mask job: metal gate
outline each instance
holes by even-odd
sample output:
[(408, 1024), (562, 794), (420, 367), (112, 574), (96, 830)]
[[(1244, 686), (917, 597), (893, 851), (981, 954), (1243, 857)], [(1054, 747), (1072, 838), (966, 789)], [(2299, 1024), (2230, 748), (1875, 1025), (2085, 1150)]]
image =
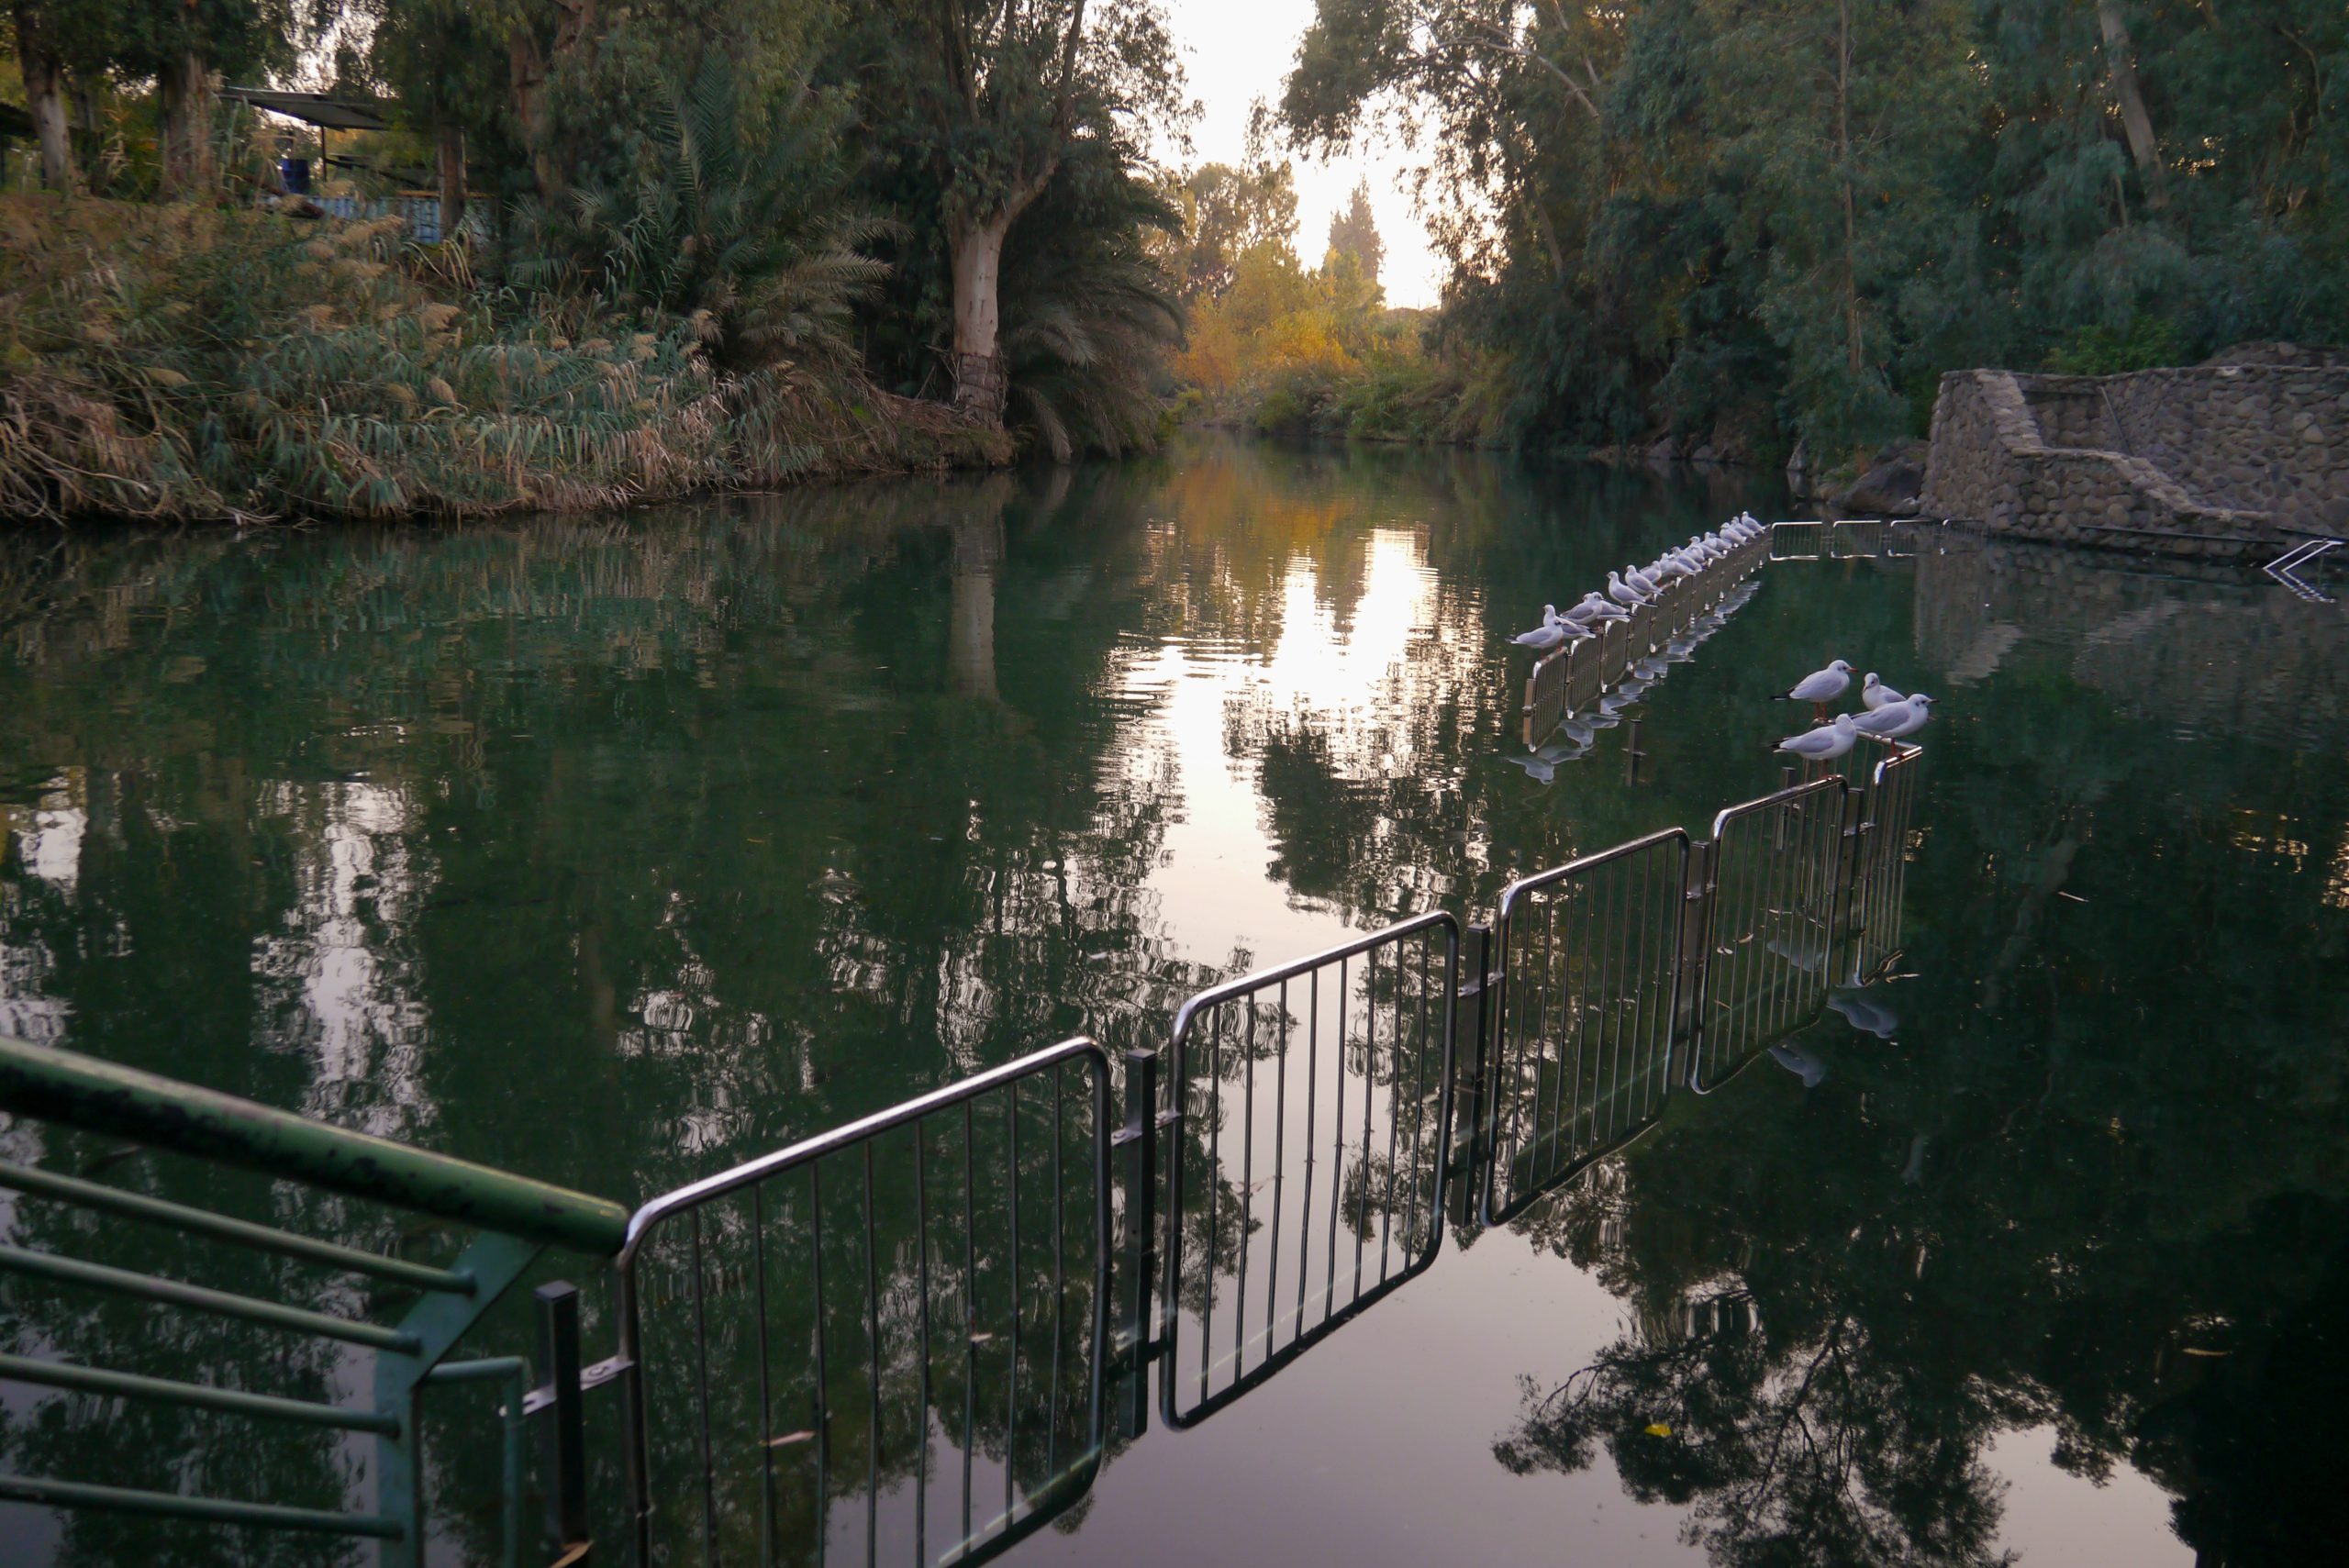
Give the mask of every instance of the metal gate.
[(1675, 828), (1511, 884), (1503, 893), (1493, 932), (1498, 992), (1492, 1006), (1492, 1046), (1485, 1089), (1487, 1160), (1481, 1207), (1486, 1224), (1501, 1222), (1655, 1118), (1666, 1093), (1681, 955), (1682, 906), (1689, 858), (1688, 835)]
[(623, 1365), (628, 1366), (629, 1481), (641, 1562), (982, 1562), (1033, 1531), (1090, 1486), (1104, 1448), (1110, 1218), (1108, 1062), (1097, 1044), (1080, 1037), (678, 1190), (638, 1211), (618, 1262)]
[(1163, 1336), (1159, 1344), (1161, 1416), (1171, 1427), (1188, 1427), (1227, 1405), (1430, 1265), (1442, 1239), (1442, 1175), (1449, 1150), (1460, 936), (1457, 918), (1439, 910), (1326, 951), (1225, 984), (1191, 998), (1177, 1017), (1169, 1052)]
[(1709, 1092), (1823, 1005), (1836, 945), (1836, 917), (1847, 789), (1841, 777), (1829, 776), (1724, 810), (1718, 815), (1697, 895), (1701, 937), (1696, 946), (1687, 1082), (1698, 1093)]

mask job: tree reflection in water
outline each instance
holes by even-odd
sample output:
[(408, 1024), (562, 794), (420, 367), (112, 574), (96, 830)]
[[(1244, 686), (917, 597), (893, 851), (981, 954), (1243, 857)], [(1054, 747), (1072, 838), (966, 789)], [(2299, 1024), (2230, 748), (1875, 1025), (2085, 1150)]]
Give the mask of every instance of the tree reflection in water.
[[(1473, 454), (1305, 453), (1219, 445), (1156, 463), (983, 481), (863, 485), (618, 519), (474, 528), (0, 540), (1, 1026), (591, 1190), (640, 1196), (1083, 1029), (1113, 1048), (1164, 1042), (1175, 1005), (1209, 981), (1431, 906), (1486, 914), (1505, 881), (1767, 790), (1768, 691), (1837, 654), (1949, 697), (1930, 733), (1893, 1041), (1830, 1020), (1800, 1042), (1827, 1076), (1751, 1071), (1516, 1222), (1531, 1241), (1596, 1273), (1635, 1327), (1588, 1365), (1535, 1366), (1503, 1460), (1528, 1471), (1613, 1464), (1637, 1496), (1674, 1502), (1723, 1562), (1980, 1562), (1998, 1551), (1997, 1434), (2045, 1427), (2076, 1473), (2134, 1464), (2178, 1497), (2178, 1528), (2210, 1562), (2254, 1563), (2340, 1535), (2338, 1488), (2310, 1476), (2335, 1423), (2349, 1207), (2342, 1064), (2349, 880), (2339, 624), (2228, 584), (2148, 580), (2100, 562), (1999, 551), (1770, 567), (1754, 599), (1645, 706), (1642, 783), (1566, 763), (1544, 790), (1501, 755), (1521, 687), (1503, 636), (1613, 565), (1765, 497), (1514, 466)], [(109, 1424), (50, 1399), (0, 1426), (9, 1463), (161, 1485), (236, 1467), (273, 1472), (288, 1500), (331, 1502), (342, 1479), (317, 1451), (245, 1453), (202, 1423)], [(159, 1338), (138, 1314), (59, 1317), (13, 1285), (0, 1292), (0, 1338), (139, 1372), (325, 1388), (333, 1365), (270, 1365), (193, 1329)], [(417, 1244), (328, 1205), (138, 1161), (105, 1169), (134, 1185), (374, 1245)], [(245, 1548), (74, 1521), (56, 1561), (246, 1561)], [(491, 1423), (435, 1439), (446, 1477), (495, 1469)], [(194, 1273), (195, 1261), (123, 1236), (98, 1259)], [(207, 1282), (300, 1300), (312, 1284), (291, 1273)], [(456, 1507), (453, 1540), (485, 1551), (495, 1521)], [(1232, 1242), (1182, 1284), (1203, 1302)], [(113, 1150), (24, 1148), (17, 1154), (103, 1162)]]

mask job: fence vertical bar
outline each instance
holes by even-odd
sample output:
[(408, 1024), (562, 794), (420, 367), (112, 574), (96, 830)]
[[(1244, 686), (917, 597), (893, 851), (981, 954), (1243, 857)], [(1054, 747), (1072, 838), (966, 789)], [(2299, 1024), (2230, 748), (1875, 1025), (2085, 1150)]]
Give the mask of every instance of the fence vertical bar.
[(543, 1440), (547, 1476), (547, 1526), (556, 1543), (566, 1551), (587, 1539), (579, 1292), (573, 1284), (559, 1281), (538, 1286), (534, 1293), (539, 1317), (540, 1361), (548, 1369), (552, 1399), (547, 1409)]
[(1128, 1437), (1139, 1439), (1148, 1429), (1148, 1371), (1152, 1351), (1152, 1287), (1154, 1265), (1158, 1083), (1159, 1057), (1153, 1050), (1136, 1049), (1126, 1051), (1126, 1097), (1124, 1124), (1115, 1141), (1125, 1145), (1127, 1161), (1126, 1235), (1128, 1298), (1124, 1310), (1130, 1375), (1125, 1414)]

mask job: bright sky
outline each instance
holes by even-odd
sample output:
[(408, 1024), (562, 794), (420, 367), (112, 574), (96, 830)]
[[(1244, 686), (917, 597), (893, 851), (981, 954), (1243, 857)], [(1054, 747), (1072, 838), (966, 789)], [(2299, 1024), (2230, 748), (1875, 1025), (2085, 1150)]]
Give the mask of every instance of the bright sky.
[[(1258, 97), (1276, 106), (1299, 39), (1314, 16), (1314, 0), (1164, 0), (1167, 17), (1184, 53), (1190, 91), (1204, 107), (1193, 132), (1196, 161), (1241, 162), (1250, 111)], [(1346, 203), (1356, 182), (1367, 178), (1373, 212), (1386, 251), (1381, 276), (1390, 306), (1432, 306), (1444, 272), (1413, 208), (1408, 180), (1408, 161), (1395, 146), (1376, 144), (1358, 147), (1327, 163), (1292, 155), (1299, 200), (1298, 250), (1306, 264), (1318, 266), (1332, 214)]]

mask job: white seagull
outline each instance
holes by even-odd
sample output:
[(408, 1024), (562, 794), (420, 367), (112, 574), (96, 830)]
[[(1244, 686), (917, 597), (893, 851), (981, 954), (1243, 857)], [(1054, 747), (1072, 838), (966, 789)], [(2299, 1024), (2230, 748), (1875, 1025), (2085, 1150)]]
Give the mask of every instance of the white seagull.
[(1839, 715), (1832, 722), (1784, 740), (1775, 750), (1815, 762), (1832, 761), (1849, 752), (1855, 742), (1857, 734), (1853, 715)]
[(1633, 588), (1644, 595), (1652, 597), (1659, 592), (1659, 584), (1653, 578), (1636, 565), (1627, 564), (1623, 579)]
[(1776, 700), (1802, 701), (1823, 705), (1840, 697), (1849, 686), (1852, 666), (1842, 659), (1835, 659), (1825, 667), (1808, 675), (1787, 692), (1776, 695)]
[(1854, 725), (1862, 732), (1886, 739), (1900, 739), (1921, 729), (1928, 722), (1932, 697), (1920, 692), (1906, 699), (1855, 717)]
[(1876, 673), (1868, 672), (1864, 678), (1861, 698), (1865, 707), (1871, 711), (1906, 701), (1903, 695), (1880, 682)]
[(1642, 606), (1648, 602), (1647, 598), (1634, 587), (1626, 584), (1619, 573), (1610, 570), (1608, 575), (1608, 594), (1616, 603), (1628, 608)]
[(1512, 640), (1516, 645), (1529, 649), (1538, 656), (1546, 655), (1562, 646), (1568, 640), (1567, 622), (1553, 620), (1541, 627), (1517, 636)]

